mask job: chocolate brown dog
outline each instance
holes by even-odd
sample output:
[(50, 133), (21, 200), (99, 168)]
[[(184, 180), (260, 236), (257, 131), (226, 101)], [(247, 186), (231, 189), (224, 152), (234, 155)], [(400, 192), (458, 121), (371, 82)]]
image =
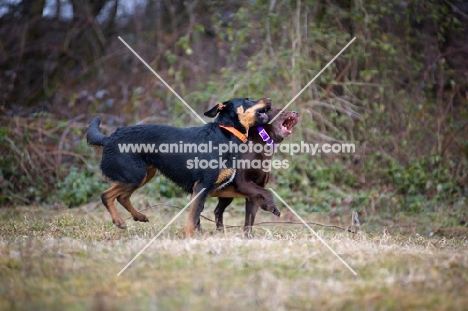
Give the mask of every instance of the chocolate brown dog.
[[(221, 190), (211, 193), (210, 196), (219, 197), (217, 205), (214, 212), (216, 221), (217, 230), (223, 230), (223, 214), (227, 206), (232, 202), (234, 197), (239, 197), (246, 198), (246, 209), (244, 231), (245, 237), (250, 237), (256, 214), (259, 206), (266, 211), (277, 210), (275, 202), (270, 192), (264, 188), (268, 182), (271, 172), (256, 168), (248, 168), (246, 169), (238, 169), (236, 176), (232, 184)], [(249, 139), (254, 144), (269, 145), (273, 148), (291, 134), (292, 128), (298, 123), (298, 113), (294, 111), (284, 111), (272, 123), (261, 126), (253, 127), (249, 129)], [(271, 161), (273, 155), (269, 152), (251, 152), (242, 154), (240, 159), (250, 161), (250, 163), (256, 160), (265, 163), (265, 161)], [(266, 113), (270, 119), (274, 118), (280, 111), (280, 109), (271, 109)]]
[[(242, 144), (246, 138), (250, 127), (264, 124), (270, 120), (266, 114), (270, 107), (272, 101), (268, 98), (253, 100), (246, 98), (236, 98), (219, 104), (204, 113), (206, 117), (216, 117), (215, 121), (200, 127), (180, 128), (163, 125), (138, 125), (119, 128), (111, 136), (106, 136), (100, 133), (99, 128), (100, 120), (97, 116), (91, 121), (87, 136), (88, 145), (103, 147), (100, 167), (104, 175), (112, 181), (112, 186), (101, 194), (102, 201), (110, 213), (114, 224), (121, 228), (126, 228), (124, 221), (117, 211), (114, 203), (115, 199), (128, 210), (136, 221), (148, 222), (148, 218), (133, 207), (129, 199), (134, 191), (141, 187), (151, 180), (158, 171), (164, 175), (184, 190), (193, 195), (189, 215), (184, 231), (185, 237), (192, 237), (207, 196), (213, 191), (222, 189), (234, 179), (236, 171), (233, 167), (233, 159), (237, 154), (233, 152), (226, 152), (220, 155), (216, 152), (201, 152), (196, 148), (187, 152), (167, 153), (144, 150), (128, 149), (122, 153), (122, 145), (151, 145), (157, 148), (162, 145), (178, 144), (186, 144), (197, 145), (210, 144), (216, 146), (223, 144)], [(211, 161), (219, 159), (225, 167), (220, 166), (205, 168), (189, 166), (188, 162), (195, 159), (202, 161)], [(269, 210), (275, 214), (279, 214), (278, 210)]]

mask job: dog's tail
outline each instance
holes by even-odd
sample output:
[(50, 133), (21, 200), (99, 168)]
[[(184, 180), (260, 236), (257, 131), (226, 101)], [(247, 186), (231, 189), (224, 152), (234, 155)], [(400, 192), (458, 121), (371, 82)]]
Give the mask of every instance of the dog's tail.
[(107, 137), (100, 132), (99, 127), (101, 121), (99, 117), (95, 117), (90, 123), (87, 133), (87, 142), (89, 145), (96, 146), (104, 146), (104, 142)]

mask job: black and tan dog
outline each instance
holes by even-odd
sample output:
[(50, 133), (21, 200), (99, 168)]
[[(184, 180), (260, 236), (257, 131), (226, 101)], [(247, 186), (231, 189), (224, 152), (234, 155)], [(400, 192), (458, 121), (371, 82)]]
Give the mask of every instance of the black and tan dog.
[[(111, 136), (105, 136), (99, 132), (100, 119), (96, 117), (91, 121), (87, 136), (88, 144), (103, 147), (102, 158), (100, 167), (104, 175), (113, 182), (112, 186), (101, 194), (102, 201), (110, 213), (114, 224), (121, 228), (125, 228), (125, 223), (117, 211), (114, 203), (116, 199), (122, 205), (130, 212), (135, 221), (147, 222), (148, 218), (133, 207), (129, 199), (133, 192), (144, 185), (153, 178), (157, 171), (164, 175), (185, 191), (192, 194), (189, 216), (183, 232), (187, 238), (192, 236), (207, 197), (212, 191), (221, 189), (234, 180), (236, 172), (233, 165), (233, 159), (237, 154), (229, 151), (219, 156), (217, 150), (205, 152), (201, 152), (197, 149), (186, 152), (167, 153), (161, 152), (121, 152), (121, 144), (154, 144), (156, 148), (161, 145), (177, 144), (181, 146), (185, 144), (208, 145), (217, 146), (221, 144), (242, 144), (247, 139), (249, 127), (264, 124), (270, 120), (266, 114), (270, 107), (271, 99), (252, 100), (247, 98), (237, 98), (218, 104), (204, 114), (209, 117), (218, 117), (212, 122), (200, 127), (180, 128), (163, 125), (138, 125), (119, 128)], [(217, 167), (204, 168), (193, 166), (189, 169), (188, 162), (195, 159), (209, 161), (218, 160)], [(275, 214), (279, 214), (278, 210), (272, 211)]]
[[(263, 170), (262, 168), (239, 168), (233, 182), (226, 187), (217, 191), (212, 192), (209, 196), (218, 197), (219, 200), (214, 212), (216, 221), (216, 226), (218, 230), (223, 230), (223, 214), (226, 208), (230, 205), (234, 198), (246, 198), (246, 209), (244, 231), (245, 237), (250, 237), (258, 207), (268, 211), (277, 210), (274, 199), (271, 194), (265, 187), (269, 180), (270, 175), (270, 171)], [(262, 126), (251, 127), (249, 130), (249, 139), (253, 144), (270, 145), (271, 150), (292, 133), (292, 128), (298, 123), (298, 113), (294, 111), (284, 111), (270, 124), (266, 124)], [(272, 153), (268, 152), (250, 152), (241, 154), (239, 160), (246, 160), (250, 162), (259, 161), (266, 163), (272, 159)], [(273, 119), (280, 111), (280, 109), (270, 109), (267, 113), (269, 119)]]

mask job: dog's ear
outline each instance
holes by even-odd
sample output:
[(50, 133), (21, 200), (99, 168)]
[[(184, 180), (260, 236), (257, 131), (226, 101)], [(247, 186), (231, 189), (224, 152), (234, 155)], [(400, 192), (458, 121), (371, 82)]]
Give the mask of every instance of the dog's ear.
[(230, 101), (225, 101), (227, 102), (219, 103), (209, 110), (204, 113), (205, 116), (213, 118), (217, 116), (217, 114), (224, 110), (228, 110), (231, 108), (232, 104), (232, 102)]

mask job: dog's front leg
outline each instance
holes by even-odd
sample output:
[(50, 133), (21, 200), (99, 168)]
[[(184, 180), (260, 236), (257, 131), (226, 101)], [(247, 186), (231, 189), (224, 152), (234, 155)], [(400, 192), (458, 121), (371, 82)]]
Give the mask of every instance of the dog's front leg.
[(277, 216), (280, 216), (280, 212), (277, 207), (275, 202), (270, 192), (262, 187), (252, 182), (242, 182), (237, 185), (237, 190), (242, 193), (248, 196), (248, 200), (252, 201), (255, 204), (259, 206), (264, 210), (272, 213)]
[(196, 184), (193, 189), (192, 194), (192, 201), (187, 222), (184, 228), (184, 234), (186, 238), (194, 237), (194, 232), (200, 219), (200, 215), (203, 210), (206, 199), (208, 195), (208, 191), (206, 191), (206, 188), (199, 184)]

